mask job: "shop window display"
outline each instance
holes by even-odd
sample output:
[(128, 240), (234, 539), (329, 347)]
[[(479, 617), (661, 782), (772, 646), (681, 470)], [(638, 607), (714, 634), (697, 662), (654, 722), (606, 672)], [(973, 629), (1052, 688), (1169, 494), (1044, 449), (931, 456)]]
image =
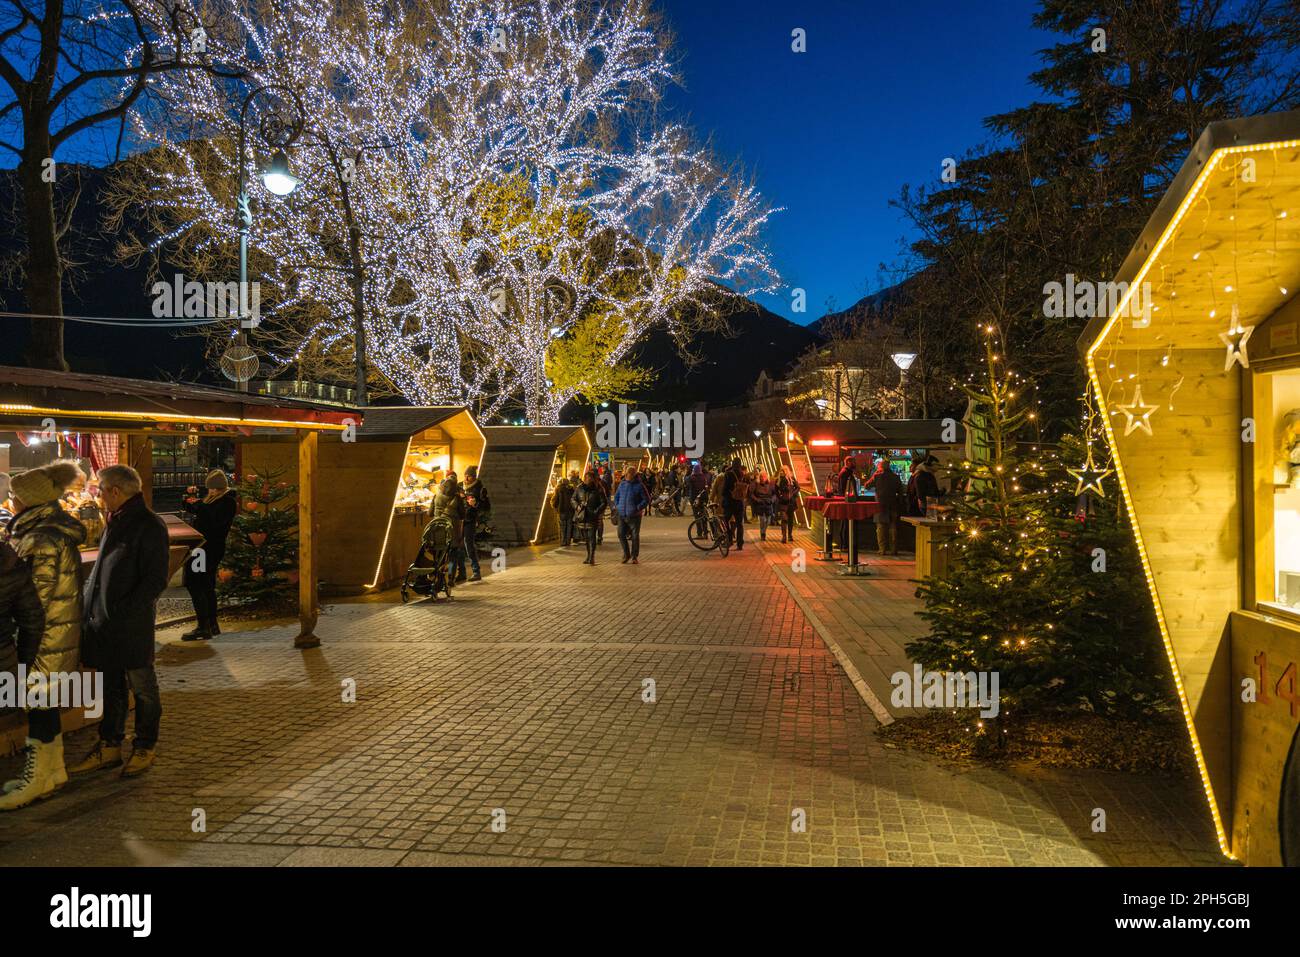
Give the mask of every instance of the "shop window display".
[(1272, 599), (1279, 606), (1300, 613), (1300, 371), (1272, 375), (1273, 403), (1275, 429), (1278, 439), (1274, 471), (1274, 503), (1273, 526), (1275, 594)]

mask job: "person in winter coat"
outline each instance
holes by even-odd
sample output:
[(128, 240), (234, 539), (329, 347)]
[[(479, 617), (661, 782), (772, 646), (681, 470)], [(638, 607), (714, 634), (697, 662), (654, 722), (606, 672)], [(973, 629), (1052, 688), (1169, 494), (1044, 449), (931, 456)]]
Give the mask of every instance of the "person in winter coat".
[[(57, 675), (77, 672), (80, 662), (82, 609), (79, 548), (87, 536), (82, 523), (63, 509), (59, 501), (66, 490), (85, 478), (76, 462), (58, 461), (15, 475), (10, 486), (16, 514), (10, 524), (10, 545), (29, 564), (31, 577), (43, 611), (44, 621), (39, 640), (19, 647), (19, 663), (26, 666), (29, 684), (34, 675), (48, 682)], [(18, 779), (4, 783), (0, 810), (14, 810), (49, 795), (68, 782), (58, 708), (33, 708), (28, 711), (28, 733), (23, 769)]]
[(466, 509), (465, 499), (454, 472), (449, 472), (447, 477), (441, 482), (432, 504), (432, 519), (444, 518), (451, 524), (451, 534), (448, 564), (448, 574), (453, 582), (464, 581), (466, 577), (466, 556), (464, 532)]
[(723, 510), (729, 525), (735, 530), (735, 546), (737, 551), (743, 550), (744, 542), (745, 507), (750, 483), (740, 458), (735, 458), (729, 469), (722, 473), (722, 492), (721, 499)]
[(587, 556), (583, 563), (593, 565), (597, 541), (597, 529), (603, 522), (602, 516), (608, 502), (603, 485), (594, 470), (588, 469), (583, 482), (575, 491), (572, 498), (575, 518), (575, 526), (586, 547)]
[[(70, 770), (76, 774), (122, 765), (123, 778), (142, 774), (154, 763), (162, 710), (154, 662), (156, 604), (169, 579), (169, 539), (166, 525), (145, 503), (139, 474), (127, 465), (111, 465), (98, 472), (100, 495), (107, 519), (96, 561), (84, 586), (83, 660), (104, 675), (105, 701), (98, 742), (84, 760)], [(134, 696), (136, 709), (132, 753), (123, 763), (123, 745), (129, 693)]]
[(12, 546), (0, 541), (0, 672), (16, 674), (20, 662), (34, 659), (44, 628), (44, 610), (34, 584), (29, 563), (21, 558)]
[(909, 483), (908, 491), (909, 509), (911, 514), (921, 516), (925, 515), (929, 505), (939, 501), (941, 497), (941, 493), (937, 478), (933, 470), (933, 465), (936, 461), (932, 456), (915, 463), (915, 468)]
[[(490, 512), (491, 506), (487, 491), (478, 476), (477, 467), (472, 465), (466, 468), (463, 490), (466, 507), (464, 521), (464, 550), (472, 571), (469, 581), (478, 581), (482, 579), (476, 538), (479, 516)], [(456, 581), (465, 581), (463, 570)]]
[[(601, 486), (607, 502), (612, 501), (613, 497), (613, 488), (619, 478), (609, 466), (602, 465), (597, 473), (597, 479)], [(603, 515), (598, 520), (596, 526), (596, 544), (603, 544), (603, 532), (604, 524)]]
[(574, 534), (574, 513), (572, 499), (573, 494), (580, 482), (577, 470), (572, 470), (569, 475), (561, 477), (555, 489), (551, 503), (559, 515), (561, 541), (563, 546), (569, 546), (572, 542)]
[(639, 535), (642, 517), (650, 505), (650, 496), (643, 482), (637, 477), (633, 468), (629, 466), (625, 471), (623, 480), (618, 486), (614, 500), (614, 507), (619, 517), (619, 541), (623, 550), (623, 563), (639, 564)]
[(214, 469), (206, 477), (204, 499), (186, 498), (187, 510), (192, 517), (191, 525), (205, 538), (201, 548), (202, 561), (193, 552), (184, 565), (183, 580), (190, 595), (197, 617), (197, 627), (181, 636), (183, 641), (206, 640), (220, 634), (216, 593), (217, 574), (225, 553), (227, 539), (236, 514), (237, 504), (235, 494), (230, 490), (228, 477), (221, 469)]
[(793, 530), (795, 515), (799, 502), (799, 484), (790, 473), (788, 467), (783, 466), (774, 490), (774, 506), (777, 520), (780, 525), (782, 537), (781, 543), (793, 542)]
[(874, 517), (879, 554), (898, 554), (897, 538), (898, 524), (903, 506), (903, 485), (896, 473), (890, 468), (888, 459), (882, 457), (877, 464), (876, 472), (865, 483), (865, 488), (874, 489), (877, 502), (880, 506)]
[(696, 501), (702, 493), (708, 490), (710, 486), (710, 478), (701, 465), (697, 463), (693, 467), (687, 481), (689, 490), (689, 497), (692, 502)]
[(752, 513), (759, 524), (760, 540), (766, 541), (766, 530), (773, 517), (775, 488), (766, 471), (760, 469), (754, 482), (751, 486), (749, 494)]

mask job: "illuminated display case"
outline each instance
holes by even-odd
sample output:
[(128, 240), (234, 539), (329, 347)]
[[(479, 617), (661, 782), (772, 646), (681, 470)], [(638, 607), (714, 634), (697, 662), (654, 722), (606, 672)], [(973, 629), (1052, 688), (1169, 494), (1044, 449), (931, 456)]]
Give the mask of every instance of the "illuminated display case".
[[(481, 464), (485, 446), (483, 433), (467, 408), (456, 407), (369, 407), (357, 414), (364, 417), (353, 442), (334, 435), (322, 439), (319, 449), (321, 480), (318, 484), (319, 538), (318, 552), (322, 593), (348, 595), (380, 590), (397, 584), (418, 551), (421, 535), (428, 520), (436, 485), (450, 467), (463, 482), (466, 467)], [(240, 469), (246, 471), (253, 467), (289, 469), (292, 452), (279, 443), (242, 443)]]

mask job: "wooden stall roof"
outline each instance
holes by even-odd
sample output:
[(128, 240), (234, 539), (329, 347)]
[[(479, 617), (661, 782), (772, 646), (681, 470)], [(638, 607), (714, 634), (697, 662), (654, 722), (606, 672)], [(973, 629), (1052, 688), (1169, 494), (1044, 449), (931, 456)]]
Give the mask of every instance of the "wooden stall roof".
[[(1126, 320), (1122, 329), (1113, 329), (1122, 310), (1092, 318), (1079, 336), (1078, 347), (1085, 355), (1096, 350), (1113, 330), (1117, 335), (1112, 345), (1128, 348), (1223, 348), (1218, 334), (1226, 329), (1234, 301), (1243, 325), (1249, 326), (1275, 311), (1296, 290), (1285, 285), (1281, 257), (1293, 258), (1300, 247), (1300, 212), (1290, 200), (1300, 188), (1300, 110), (1211, 123), (1202, 133), (1113, 279), (1117, 283), (1152, 283), (1153, 311), (1151, 324), (1143, 329)], [(1161, 310), (1171, 309), (1179, 297), (1177, 327), (1159, 321)], [(1256, 162), (1248, 174), (1241, 162), (1248, 157)], [(1236, 214), (1219, 215), (1226, 205), (1236, 205)]]
[(464, 406), (425, 406), (409, 407), (405, 406), (383, 407), (370, 406), (366, 409), (364, 421), (357, 431), (359, 440), (381, 440), (404, 439), (436, 426), (443, 426), (455, 437), (459, 437), (451, 420), (468, 411)]
[(925, 448), (942, 445), (961, 445), (965, 439), (965, 427), (958, 422), (956, 438), (951, 442), (943, 441), (944, 419), (867, 420), (839, 420), (814, 419), (810, 420), (785, 420), (786, 431), (795, 433), (804, 442), (812, 438), (833, 438), (845, 446), (872, 446), (886, 448)]
[(56, 417), (59, 428), (86, 431), (129, 430), (131, 423), (168, 423), (220, 425), (234, 429), (259, 427), (342, 430), (348, 421), (361, 422), (362, 413), (316, 403), (190, 383), (149, 381), (83, 373), (0, 366), (0, 425), (33, 427), (44, 417)]
[(533, 449), (540, 451), (549, 451), (565, 443), (580, 432), (585, 437), (585, 428), (580, 426), (482, 426), (490, 450), (497, 451), (527, 451)]

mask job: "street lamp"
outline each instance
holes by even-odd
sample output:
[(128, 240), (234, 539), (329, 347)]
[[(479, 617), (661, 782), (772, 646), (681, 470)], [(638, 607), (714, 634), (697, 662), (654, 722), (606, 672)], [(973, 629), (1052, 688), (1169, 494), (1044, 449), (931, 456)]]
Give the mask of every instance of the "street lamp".
[(237, 219), (240, 238), (239, 269), (239, 328), (237, 342), (227, 349), (221, 360), (222, 373), (236, 382), (240, 391), (248, 391), (248, 381), (257, 370), (258, 360), (255, 352), (247, 345), (247, 331), (257, 324), (245, 316), (245, 305), (248, 300), (248, 278), (247, 273), (248, 241), (252, 224), (251, 199), (248, 193), (246, 148), (248, 111), (254, 100), (264, 94), (277, 93), (270, 107), (259, 117), (256, 130), (259, 139), (274, 152), (270, 162), (261, 175), (264, 186), (274, 195), (284, 197), (293, 192), (300, 181), (290, 172), (286, 151), (299, 137), (305, 124), (305, 112), (297, 93), (290, 87), (280, 84), (270, 84), (252, 90), (244, 100), (239, 114)]
[(914, 353), (901, 352), (895, 353), (890, 357), (900, 370), (900, 390), (902, 397), (902, 418), (907, 419), (906, 373), (918, 356)]
[(817, 407), (824, 418), (826, 410), (829, 404), (828, 400), (822, 398), (814, 399), (814, 403)]

